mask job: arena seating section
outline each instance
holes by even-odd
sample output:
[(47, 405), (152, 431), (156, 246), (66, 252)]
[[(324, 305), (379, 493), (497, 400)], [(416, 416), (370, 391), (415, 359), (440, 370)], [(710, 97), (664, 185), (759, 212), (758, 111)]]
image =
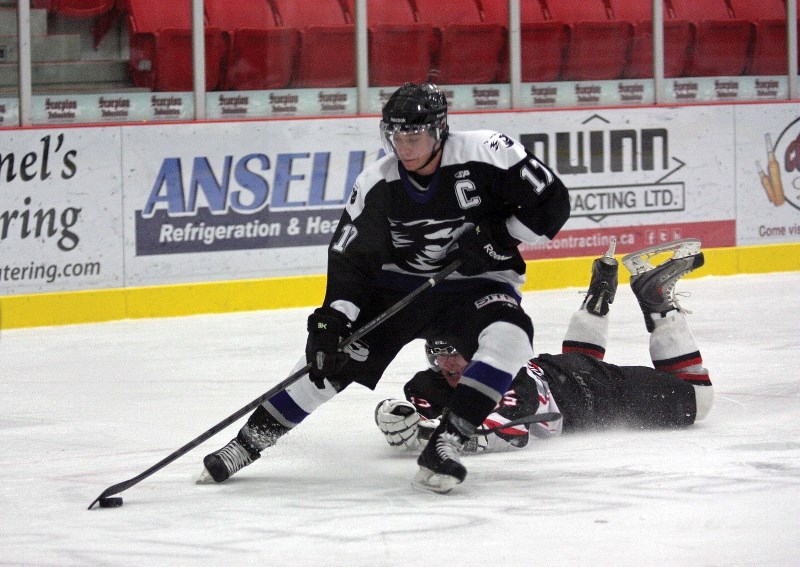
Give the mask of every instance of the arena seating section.
[[(633, 33), (629, 47), (629, 55), (624, 72), (624, 78), (637, 79), (651, 77), (653, 73), (653, 61), (652, 8), (650, 2), (619, 0), (614, 0), (612, 7), (615, 16), (630, 23), (633, 27)], [(694, 37), (694, 27), (690, 21), (676, 18), (671, 15), (665, 2), (663, 14), (664, 30), (664, 76), (669, 77), (681, 77), (688, 65), (690, 50)]]
[[(520, 2), (521, 38), (521, 50), (523, 54), (531, 54), (532, 56), (523, 57), (521, 63), (521, 76), (523, 82), (541, 82), (554, 81), (560, 78), (562, 70), (562, 59), (567, 46), (568, 30), (564, 22), (546, 18), (538, 0), (532, 1)], [(509, 15), (507, 2), (490, 2), (486, 1), (482, 3), (485, 20), (503, 25), (505, 34)], [(499, 81), (508, 81), (508, 65), (505, 51), (501, 60)]]
[(787, 41), (785, 4), (784, 0), (730, 0), (736, 17), (752, 22), (754, 29), (754, 38), (751, 48), (749, 65), (747, 73), (751, 75), (779, 75), (787, 73), (786, 45)]
[[(191, 55), (192, 51), (191, 8), (189, 2), (182, 2), (154, 0), (127, 0), (129, 12), (130, 59), (129, 68), (135, 85), (161, 91), (186, 91), (193, 89)], [(225, 44), (222, 29), (207, 24), (205, 31), (206, 65), (206, 89), (214, 89), (219, 85)]]
[(300, 34), (296, 28), (278, 26), (274, 13), (264, 0), (237, 0), (235, 9), (231, 9), (231, 0), (205, 0), (205, 10), (210, 24), (218, 27), (226, 36), (227, 49), (223, 61), (223, 71), (221, 89), (226, 90), (259, 90), (285, 88), (292, 78), (292, 62), (299, 46)]
[[(433, 57), (436, 46), (436, 38), (433, 24), (419, 22), (409, 1), (368, 0), (368, 15), (369, 65), (370, 83), (375, 86), (398, 85), (408, 81), (420, 83), (426, 81), (433, 64)], [(347, 5), (348, 11), (352, 16), (354, 8), (354, 0), (348, 0)]]
[(737, 18), (728, 1), (720, 0), (669, 0), (676, 17), (690, 21), (695, 29), (695, 38), (689, 63), (685, 73), (690, 76), (733, 76), (741, 74), (746, 70), (753, 26), (749, 21)]
[[(354, 0), (205, 0), (206, 80), (207, 89), (236, 90), (315, 87), (333, 88), (354, 86), (356, 73)], [(506, 0), (367, 0), (370, 86), (389, 86), (429, 80), (443, 84), (481, 84), (508, 81), (508, 6)], [(647, 78), (653, 74), (651, 3), (647, 0), (521, 0), (522, 82)], [(787, 73), (785, 0), (664, 0), (665, 73), (666, 77), (699, 76), (774, 75)], [(110, 13), (126, 17), (130, 44), (130, 72), (134, 86), (163, 91), (192, 89), (190, 0), (36, 0), (61, 15), (109, 21)]]

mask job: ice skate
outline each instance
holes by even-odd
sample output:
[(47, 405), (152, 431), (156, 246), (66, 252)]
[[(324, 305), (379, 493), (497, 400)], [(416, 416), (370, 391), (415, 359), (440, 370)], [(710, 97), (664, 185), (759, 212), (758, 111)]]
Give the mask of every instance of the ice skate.
[(263, 450), (274, 445), (281, 436), (288, 432), (289, 428), (279, 423), (263, 406), (259, 406), (240, 430), (236, 437), (220, 450), (208, 454), (204, 459), (204, 468), (196, 483), (203, 484), (214, 482), (221, 483), (246, 466), (258, 459)]
[(434, 432), (417, 461), (420, 468), (411, 484), (418, 489), (440, 493), (446, 493), (465, 479), (467, 471), (460, 461), (459, 455), (464, 445), (464, 439), (457, 433), (448, 431), (447, 421), (443, 420)]
[(260, 457), (260, 453), (246, 442), (240, 434), (221, 449), (207, 455), (203, 460), (204, 468), (196, 484), (209, 484), (213, 482), (220, 483), (226, 480), (231, 476)]
[(595, 259), (592, 265), (592, 274), (590, 285), (581, 308), (594, 315), (605, 316), (609, 310), (609, 305), (613, 303), (618, 283), (618, 262), (614, 257), (616, 239), (612, 238), (607, 251), (602, 257)]
[(672, 252), (672, 259), (682, 258), (696, 255), (700, 253), (701, 240), (689, 238), (660, 244), (650, 247), (628, 254), (622, 258), (622, 262), (630, 272), (633, 277), (656, 268), (649, 260), (660, 254), (668, 252)]
[[(704, 256), (700, 249), (701, 242), (696, 239), (686, 239), (651, 247), (625, 256), (622, 261), (631, 274), (631, 287), (642, 310), (648, 331), (652, 332), (654, 328), (653, 314), (663, 315), (672, 310), (683, 311), (675, 297), (674, 288), (676, 283), (680, 278), (698, 268), (704, 264)], [(672, 251), (674, 255), (656, 267), (649, 260), (659, 254)]]

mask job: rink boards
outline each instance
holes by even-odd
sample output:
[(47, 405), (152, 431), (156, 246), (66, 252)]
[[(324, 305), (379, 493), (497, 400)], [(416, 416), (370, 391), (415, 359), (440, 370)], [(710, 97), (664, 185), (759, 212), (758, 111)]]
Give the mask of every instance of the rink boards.
[[(0, 324), (3, 329), (109, 320), (315, 305), (324, 294), (326, 249), (357, 174), (381, 156), (376, 117), (360, 117), (42, 128), (0, 131), (0, 181), (4, 189), (0, 209)], [(707, 266), (699, 275), (800, 270), (800, 106), (797, 102), (451, 114), (452, 129), (495, 129), (518, 139), (559, 174), (570, 189), (571, 218), (555, 239), (543, 247), (521, 247), (529, 266), (527, 291), (585, 285), (586, 265), (615, 238), (619, 255), (676, 238), (700, 238), (707, 253)]]

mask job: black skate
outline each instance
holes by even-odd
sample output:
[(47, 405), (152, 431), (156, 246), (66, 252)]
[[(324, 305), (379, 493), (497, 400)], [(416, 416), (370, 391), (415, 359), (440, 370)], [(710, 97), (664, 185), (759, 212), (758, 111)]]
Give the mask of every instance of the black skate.
[(592, 275), (589, 288), (581, 308), (594, 315), (602, 317), (608, 313), (609, 305), (613, 303), (618, 284), (618, 262), (614, 257), (616, 239), (612, 238), (608, 250), (602, 257), (595, 259), (592, 265)]
[[(675, 298), (674, 289), (676, 282), (685, 275), (704, 265), (704, 255), (700, 250), (701, 242), (696, 239), (684, 239), (644, 249), (624, 256), (622, 262), (631, 273), (631, 287), (642, 310), (648, 331), (652, 332), (654, 328), (653, 314), (663, 315), (672, 310), (684, 312)], [(649, 262), (650, 258), (665, 252), (672, 252), (673, 256), (657, 266)]]
[(260, 453), (246, 442), (240, 434), (221, 449), (207, 455), (203, 460), (204, 468), (196, 484), (206, 484), (212, 482), (221, 483), (246, 466), (260, 458)]
[(256, 409), (234, 439), (221, 449), (211, 453), (204, 458), (204, 468), (196, 483), (201, 484), (213, 482), (220, 483), (259, 458), (261, 451), (274, 445), (281, 436), (288, 432), (289, 428), (279, 423), (273, 416), (268, 413), (262, 405)]
[(448, 430), (446, 418), (434, 432), (418, 459), (419, 470), (412, 481), (412, 485), (418, 489), (440, 493), (446, 493), (465, 479), (467, 471), (460, 461), (459, 455), (464, 445), (464, 438), (457, 433)]

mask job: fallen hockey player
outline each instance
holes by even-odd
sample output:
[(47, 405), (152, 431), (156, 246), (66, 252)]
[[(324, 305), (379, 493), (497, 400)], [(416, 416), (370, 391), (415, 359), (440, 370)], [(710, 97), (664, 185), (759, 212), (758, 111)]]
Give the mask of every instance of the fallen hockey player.
[[(525, 447), (531, 437), (546, 438), (567, 431), (625, 425), (644, 427), (685, 427), (706, 417), (713, 403), (713, 388), (683, 311), (674, 296), (674, 284), (684, 275), (702, 266), (704, 261), (698, 240), (688, 239), (653, 247), (624, 256), (623, 263), (632, 273), (631, 288), (641, 307), (650, 339), (649, 348), (654, 368), (638, 366), (617, 366), (603, 361), (608, 335), (608, 311), (616, 293), (618, 264), (611, 253), (594, 261), (589, 289), (579, 310), (573, 314), (559, 355), (542, 354), (532, 359), (515, 377), (508, 392), (465, 447), (463, 451), (500, 450)], [(390, 445), (406, 449), (423, 448), (447, 406), (461, 374), (468, 363), (448, 340), (425, 341), (430, 368), (418, 373), (403, 387), (406, 400), (390, 399), (382, 401), (375, 409), (375, 421)], [(554, 412), (562, 414), (561, 419), (502, 427), (510, 422)], [(670, 250), (674, 256), (655, 267), (647, 259)]]

